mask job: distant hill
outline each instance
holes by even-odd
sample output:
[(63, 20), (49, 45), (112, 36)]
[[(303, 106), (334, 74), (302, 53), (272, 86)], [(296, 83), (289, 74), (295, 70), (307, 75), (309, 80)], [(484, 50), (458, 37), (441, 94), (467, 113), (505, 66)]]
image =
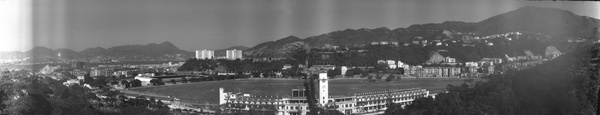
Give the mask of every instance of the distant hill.
[(192, 52), (185, 51), (180, 49), (171, 43), (167, 41), (159, 44), (152, 43), (145, 45), (131, 45), (117, 46), (106, 49), (101, 47), (91, 48), (86, 49), (79, 52), (73, 50), (67, 49), (52, 49), (40, 46), (34, 48), (28, 51), (24, 52), (2, 52), (2, 54), (8, 56), (2, 56), (2, 58), (7, 59), (21, 58), (28, 57), (33, 57), (34, 61), (49, 61), (61, 59), (84, 59), (106, 58), (126, 60), (184, 60), (188, 58), (194, 56)]
[[(600, 39), (600, 28), (600, 20), (584, 16), (580, 16), (565, 10), (551, 8), (529, 7), (524, 7), (516, 10), (494, 16), (479, 22), (471, 22), (449, 21), (441, 23), (419, 24), (412, 25), (406, 28), (402, 28), (390, 29), (385, 27), (372, 29), (360, 28), (362, 29), (349, 29), (331, 32), (305, 38), (301, 38), (294, 36), (290, 36), (274, 41), (270, 41), (259, 44), (253, 47), (236, 46), (229, 48), (215, 51), (215, 56), (224, 56), (227, 49), (243, 49), (246, 56), (257, 57), (284, 57), (295, 48), (313, 48), (333, 46), (339, 46), (340, 48), (362, 46), (374, 41), (407, 42), (418, 39), (429, 40), (434, 40), (454, 38), (461, 38), (457, 33), (473, 33), (476, 35), (487, 35), (518, 31), (538, 33), (552, 36), (540, 38), (552, 41), (567, 41), (563, 39), (572, 37), (593, 39), (592, 38)], [(36, 47), (29, 51), (25, 52), (0, 52), (0, 58), (20, 58), (24, 57), (47, 58), (57, 58), (60, 52), (61, 58), (70, 59), (82, 59), (105, 58), (128, 60), (183, 60), (194, 56), (194, 52), (185, 51), (180, 49), (170, 42), (167, 41), (159, 44), (153, 43), (145, 45), (130, 45), (118, 46), (107, 48), (98, 47), (85, 49), (80, 52), (66, 49), (60, 49), (54, 50), (43, 47)], [(561, 46), (555, 46), (560, 50)], [(528, 47), (526, 46), (514, 46), (517, 47)], [(521, 52), (524, 50), (520, 49), (517, 51)]]
[(459, 32), (468, 33), (473, 33), (476, 35), (488, 35), (495, 34), (518, 31), (529, 32), (535, 32), (547, 35), (551, 35), (550, 41), (564, 41), (565, 37), (571, 37), (586, 38), (590, 36), (594, 33), (594, 27), (600, 27), (600, 20), (584, 16), (579, 16), (569, 11), (551, 8), (531, 7), (524, 7), (513, 11), (498, 15), (476, 23), (453, 21), (449, 21), (441, 23), (419, 24), (412, 25), (407, 28), (399, 28), (391, 30), (387, 28), (365, 29), (348, 29), (341, 31), (336, 31), (315, 36), (304, 38), (304, 39), (293, 36), (286, 37), (279, 40), (265, 42), (257, 45), (245, 51), (245, 55), (261, 57), (274, 57), (283, 56), (290, 51), (290, 48), (307, 46), (312, 48), (321, 47), (332, 45), (343, 47), (364, 45), (374, 41), (385, 41), (406, 42), (417, 38), (422, 39), (447, 39), (453, 37), (458, 37), (454, 34)]
[(194, 55), (192, 52), (185, 51), (180, 49), (170, 42), (167, 41), (159, 44), (152, 43), (145, 45), (131, 45), (117, 46), (106, 49), (99, 47), (86, 49), (80, 52), (82, 56), (83, 55), (88, 57), (92, 57), (105, 56), (124, 59), (127, 60), (132, 59), (155, 60), (173, 60), (186, 59)]
[(589, 37), (594, 32), (592, 30), (600, 26), (600, 20), (585, 16), (580, 16), (566, 10), (536, 7), (526, 6), (513, 11), (491, 17), (476, 24), (476, 32), (485, 35), (515, 31), (521, 31), (538, 32), (553, 36), (557, 39), (562, 39), (560, 37), (577, 37), (582, 38)]

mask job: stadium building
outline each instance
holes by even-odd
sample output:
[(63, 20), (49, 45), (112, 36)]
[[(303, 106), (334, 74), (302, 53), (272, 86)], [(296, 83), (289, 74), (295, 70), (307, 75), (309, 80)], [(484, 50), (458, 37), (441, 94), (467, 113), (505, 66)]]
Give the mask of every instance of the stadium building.
[[(399, 103), (403, 106), (411, 103), (415, 99), (429, 96), (429, 91), (420, 88), (400, 89), (391, 89), (379, 91), (360, 93), (354, 93), (347, 95), (330, 95), (327, 73), (320, 73), (318, 81), (318, 90), (316, 95), (318, 106), (329, 109), (337, 110), (345, 114), (382, 114), (387, 108), (387, 104), (392, 103)], [(223, 106), (226, 111), (247, 111), (252, 110), (257, 111), (274, 112), (278, 115), (305, 115), (310, 111), (306, 97), (308, 93), (302, 88), (292, 89), (292, 96), (256, 96), (239, 92), (225, 92), (225, 88), (219, 88), (219, 104)]]

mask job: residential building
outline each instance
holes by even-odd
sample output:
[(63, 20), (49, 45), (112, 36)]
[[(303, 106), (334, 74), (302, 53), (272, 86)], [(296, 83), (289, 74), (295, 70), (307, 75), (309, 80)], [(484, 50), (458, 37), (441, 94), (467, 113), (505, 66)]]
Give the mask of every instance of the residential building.
[(292, 67), (292, 65), (290, 64), (284, 64), (282, 68), (282, 70), (291, 69)]
[(243, 59), (242, 54), (242, 50), (232, 49), (234, 50), (226, 50), (226, 59), (233, 60), (239, 59)]
[(79, 85), (80, 84), (80, 80), (76, 79), (70, 79), (65, 82), (63, 82), (63, 85), (67, 86), (74, 85)]
[(494, 63), (494, 64), (498, 64), (503, 63), (503, 62), (502, 58), (483, 58), (482, 61), (490, 61)]
[(196, 50), (196, 59), (213, 59), (214, 57), (214, 50), (209, 50), (205, 49), (203, 50)]
[(476, 62), (465, 62), (465, 66), (468, 67), (478, 67), (478, 63)]
[[(334, 109), (344, 114), (383, 114), (390, 102), (401, 104), (402, 107), (409, 104), (416, 99), (426, 97), (431, 93), (425, 89), (418, 88), (402, 89), (389, 89), (381, 91), (361, 92), (352, 93), (345, 95), (334, 95), (330, 94), (330, 87), (328, 87), (328, 79), (326, 73), (320, 73), (318, 86), (317, 97), (318, 104), (322, 107), (326, 107)], [(245, 94), (240, 92), (236, 93), (232, 92), (225, 92), (225, 88), (219, 88), (219, 104), (222, 105), (223, 109), (230, 111), (247, 111), (251, 110), (264, 111), (274, 111), (276, 115), (306, 115), (310, 110), (305, 96), (307, 92), (302, 88), (291, 89), (292, 93), (291, 96), (257, 96), (250, 94)]]
[(444, 61), (446, 62), (444, 63), (456, 63), (456, 59), (454, 58), (449, 57), (445, 57)]

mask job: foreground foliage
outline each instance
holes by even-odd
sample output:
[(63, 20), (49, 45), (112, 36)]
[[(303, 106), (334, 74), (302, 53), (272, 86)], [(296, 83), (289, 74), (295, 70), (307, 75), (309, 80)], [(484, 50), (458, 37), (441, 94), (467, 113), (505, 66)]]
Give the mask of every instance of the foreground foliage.
[(3, 115), (122, 115), (157, 115), (168, 114), (169, 108), (161, 102), (151, 98), (149, 99), (141, 97), (129, 99), (115, 91), (111, 91), (106, 87), (92, 90), (78, 85), (65, 86), (60, 82), (53, 79), (24, 74), (16, 74), (8, 72), (3, 72), (0, 84), (0, 114)]
[(444, 93), (437, 95), (434, 100), (432, 97), (418, 99), (403, 109), (398, 105), (392, 105), (386, 112), (386, 114), (395, 114), (418, 115), (422, 114), (433, 115), (443, 115), (447, 114), (458, 115), (478, 115), (482, 114), (495, 115), (509, 115), (516, 114), (520, 115), (537, 114), (596, 114), (598, 103), (598, 91), (599, 87), (598, 78), (598, 59), (600, 51), (598, 45), (593, 46), (586, 44), (570, 53), (528, 70), (513, 72), (507, 72), (507, 74), (490, 76), (488, 82), (466, 83), (460, 86), (455, 86), (449, 85), (447, 88), (450, 93)]

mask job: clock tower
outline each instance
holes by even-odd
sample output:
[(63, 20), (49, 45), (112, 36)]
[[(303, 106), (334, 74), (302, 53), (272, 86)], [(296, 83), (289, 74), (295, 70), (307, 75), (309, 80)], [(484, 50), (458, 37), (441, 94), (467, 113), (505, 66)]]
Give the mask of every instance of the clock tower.
[(327, 73), (319, 73), (319, 94), (318, 99), (320, 104), (324, 106), (328, 101), (329, 99), (328, 84), (328, 80)]

